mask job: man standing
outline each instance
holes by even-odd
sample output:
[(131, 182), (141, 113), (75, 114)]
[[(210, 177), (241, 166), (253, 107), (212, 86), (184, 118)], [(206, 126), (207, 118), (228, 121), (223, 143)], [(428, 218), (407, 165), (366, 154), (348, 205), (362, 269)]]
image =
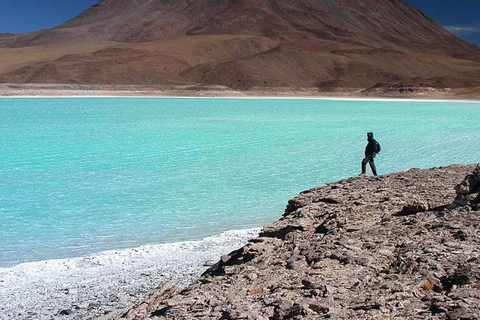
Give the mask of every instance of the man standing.
[(363, 176), (366, 172), (366, 165), (368, 162), (371, 168), (371, 169), (374, 176), (377, 176), (376, 168), (374, 163), (374, 159), (377, 154), (381, 151), (381, 149), (380, 145), (374, 138), (373, 132), (369, 132), (368, 131), (367, 136), (368, 143), (365, 149), (365, 157), (362, 162), (362, 174)]

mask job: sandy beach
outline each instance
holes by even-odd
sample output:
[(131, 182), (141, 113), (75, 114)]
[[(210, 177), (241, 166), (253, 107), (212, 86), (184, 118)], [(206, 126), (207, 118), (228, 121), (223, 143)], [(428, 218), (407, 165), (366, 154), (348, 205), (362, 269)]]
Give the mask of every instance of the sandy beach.
[(196, 279), (210, 266), (218, 261), (219, 257), (241, 247), (258, 235), (260, 229), (249, 229), (247, 230), (228, 231), (219, 235), (205, 238), (203, 240), (143, 246), (130, 249), (108, 251), (76, 258), (25, 263), (9, 268), (0, 268), (0, 318), (12, 320), (29, 319), (91, 319), (132, 306), (166, 281), (174, 280), (183, 288)]

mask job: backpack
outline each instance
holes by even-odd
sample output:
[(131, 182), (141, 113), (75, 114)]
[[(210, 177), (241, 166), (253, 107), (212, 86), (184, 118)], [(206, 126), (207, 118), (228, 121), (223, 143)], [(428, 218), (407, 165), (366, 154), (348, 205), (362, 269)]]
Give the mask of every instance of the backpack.
[(381, 151), (381, 147), (378, 141), (375, 141), (374, 150), (375, 153), (379, 153)]

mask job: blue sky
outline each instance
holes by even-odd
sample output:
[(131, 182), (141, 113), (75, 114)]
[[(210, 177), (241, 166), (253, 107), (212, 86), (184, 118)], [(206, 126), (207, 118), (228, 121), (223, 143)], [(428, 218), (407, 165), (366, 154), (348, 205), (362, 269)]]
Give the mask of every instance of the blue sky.
[[(68, 20), (97, 2), (99, 0), (18, 0), (14, 1), (8, 0), (3, 0), (1, 4), (0, 17), (0, 32), (6, 32), (17, 33), (49, 28), (53, 27)], [(438, 23), (464, 39), (475, 44), (480, 45), (480, 0), (404, 0), (412, 4), (430, 16)]]
[(472, 43), (474, 43), (480, 46), (480, 0), (406, 0), (404, 1), (413, 5), (430, 16), (434, 20), (441, 25), (445, 27), (458, 36)]

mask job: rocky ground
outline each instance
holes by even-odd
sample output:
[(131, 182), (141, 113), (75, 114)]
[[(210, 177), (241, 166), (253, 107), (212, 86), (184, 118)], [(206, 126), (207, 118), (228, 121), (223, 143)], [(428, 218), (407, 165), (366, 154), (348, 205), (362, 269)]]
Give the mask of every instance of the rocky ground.
[(289, 202), (282, 219), (264, 228), (260, 236), (242, 248), (223, 257), (196, 282), (185, 290), (179, 290), (171, 281), (132, 309), (107, 319), (327, 319), (480, 319), (480, 235), (480, 214), (477, 195), (480, 184), (480, 171), (470, 176), (459, 187), (455, 188), (476, 167), (455, 165), (450, 167), (426, 170), (414, 169), (407, 172), (378, 177), (357, 177), (304, 192)]

